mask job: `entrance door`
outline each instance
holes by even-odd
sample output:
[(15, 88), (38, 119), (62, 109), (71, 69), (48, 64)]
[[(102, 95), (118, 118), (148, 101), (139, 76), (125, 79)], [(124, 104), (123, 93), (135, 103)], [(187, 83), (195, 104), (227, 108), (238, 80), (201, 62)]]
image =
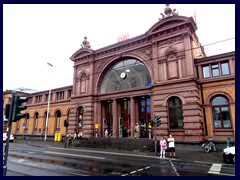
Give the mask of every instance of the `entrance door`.
[(121, 109), (121, 114), (122, 124), (121, 129), (122, 133), (122, 137), (129, 137), (130, 135), (130, 126), (131, 122), (130, 121), (130, 100), (127, 98), (119, 101)]
[(118, 125), (119, 129), (119, 137), (123, 137), (123, 118), (119, 118), (119, 127)]
[(150, 99), (149, 97), (141, 97), (143, 98), (139, 99), (139, 113), (140, 129), (140, 137), (144, 138), (148, 138), (149, 136), (149, 127), (148, 125), (151, 120), (151, 116)]
[(113, 128), (112, 130), (113, 126), (113, 122), (112, 117), (105, 117), (107, 118), (103, 118), (103, 136), (106, 136), (106, 129), (107, 131), (107, 135), (110, 136), (112, 135)]

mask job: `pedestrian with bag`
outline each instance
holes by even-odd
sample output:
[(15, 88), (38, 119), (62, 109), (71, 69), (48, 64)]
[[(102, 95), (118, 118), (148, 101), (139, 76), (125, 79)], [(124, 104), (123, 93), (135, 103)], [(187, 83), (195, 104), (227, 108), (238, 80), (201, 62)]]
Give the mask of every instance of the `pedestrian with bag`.
[(165, 151), (167, 148), (167, 142), (165, 138), (163, 137), (161, 137), (160, 141), (159, 145), (160, 143), (160, 158), (165, 158)]
[(67, 144), (69, 148), (72, 146), (72, 137), (70, 133), (67, 135)]
[(171, 134), (170, 133), (168, 140), (167, 140), (169, 144), (169, 146), (170, 158), (173, 158), (171, 157), (176, 158), (175, 151), (175, 142), (173, 141), (175, 141)]

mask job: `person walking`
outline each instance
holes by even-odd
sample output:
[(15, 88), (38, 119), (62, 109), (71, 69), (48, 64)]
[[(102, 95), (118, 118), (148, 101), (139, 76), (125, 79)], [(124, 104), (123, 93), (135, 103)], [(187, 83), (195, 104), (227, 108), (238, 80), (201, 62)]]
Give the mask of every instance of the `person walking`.
[(175, 151), (175, 145), (174, 141), (175, 141), (171, 134), (170, 133), (168, 140), (167, 140), (169, 144), (169, 146), (170, 158), (173, 158), (171, 157), (176, 158)]
[(64, 145), (65, 149), (67, 146), (67, 135), (63, 138)]
[(67, 135), (67, 144), (69, 148), (72, 146), (72, 137), (70, 133)]
[(161, 137), (160, 142), (160, 158), (165, 158), (165, 151), (167, 148), (167, 142), (165, 138), (163, 137)]
[(136, 123), (135, 128), (134, 136), (135, 138), (139, 138), (140, 136), (140, 127), (138, 123)]

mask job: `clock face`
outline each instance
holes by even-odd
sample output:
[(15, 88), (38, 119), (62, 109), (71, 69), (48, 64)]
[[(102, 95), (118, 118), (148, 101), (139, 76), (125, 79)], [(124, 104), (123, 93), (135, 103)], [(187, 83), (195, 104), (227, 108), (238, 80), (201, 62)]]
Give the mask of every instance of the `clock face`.
[(127, 74), (124, 72), (123, 71), (120, 75), (121, 78), (124, 79), (126, 78)]

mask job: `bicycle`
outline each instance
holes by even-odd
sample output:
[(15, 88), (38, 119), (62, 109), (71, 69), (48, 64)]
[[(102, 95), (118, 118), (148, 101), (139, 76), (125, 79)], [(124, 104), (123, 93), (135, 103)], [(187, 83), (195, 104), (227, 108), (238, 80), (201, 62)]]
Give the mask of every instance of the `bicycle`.
[(207, 153), (211, 151), (212, 151), (216, 152), (217, 150), (215, 144), (210, 140), (212, 139), (207, 139), (203, 140), (202, 148), (205, 153)]

